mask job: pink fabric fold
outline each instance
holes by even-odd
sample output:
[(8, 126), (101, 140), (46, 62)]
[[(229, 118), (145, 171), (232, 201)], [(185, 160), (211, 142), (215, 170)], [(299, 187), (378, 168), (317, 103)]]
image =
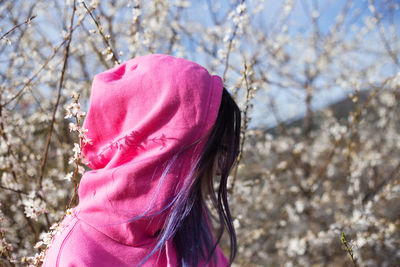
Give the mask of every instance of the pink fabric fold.
[[(56, 237), (47, 253), (45, 266), (136, 266), (154, 247), (157, 237), (157, 233), (162, 227), (168, 212), (168, 206), (185, 183), (193, 165), (198, 159), (217, 116), (222, 95), (223, 85), (221, 78), (216, 75), (210, 75), (205, 68), (189, 60), (162, 54), (151, 54), (132, 59), (94, 77), (91, 92), (89, 109), (83, 125), (88, 130), (87, 134), (94, 144), (84, 146), (83, 152), (91, 169), (82, 176), (79, 188), (79, 203), (72, 216), (65, 219), (67, 227)], [(176, 252), (171, 239), (165, 246), (148, 260), (144, 266), (177, 266)], [(218, 246), (217, 252), (218, 266), (226, 266), (228, 262)], [(156, 216), (137, 217), (144, 214)], [(136, 217), (133, 222), (127, 221)], [(173, 160), (172, 166), (167, 165)]]

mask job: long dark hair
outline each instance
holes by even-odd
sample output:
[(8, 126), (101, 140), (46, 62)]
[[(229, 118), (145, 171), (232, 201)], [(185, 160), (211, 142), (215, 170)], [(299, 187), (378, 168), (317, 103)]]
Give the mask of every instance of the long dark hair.
[[(206, 263), (216, 260), (216, 249), (226, 228), (230, 241), (230, 252), (229, 261), (231, 265), (237, 252), (237, 242), (227, 197), (227, 189), (228, 177), (237, 159), (239, 153), (241, 118), (241, 111), (227, 90), (224, 87), (219, 110), (215, 123), (209, 133), (208, 138), (200, 157), (192, 170), (190, 179), (191, 183), (183, 187), (183, 188), (169, 205), (169, 213), (163, 228), (159, 234), (158, 242), (151, 253), (141, 262), (143, 263), (158, 250), (172, 237), (176, 249), (179, 266), (197, 266), (200, 261)], [(218, 167), (220, 173), (219, 184), (216, 191), (214, 187), (215, 172)], [(206, 204), (207, 198), (211, 203), (218, 216), (213, 216), (211, 211)], [(218, 230), (214, 238), (212, 222), (216, 223)]]

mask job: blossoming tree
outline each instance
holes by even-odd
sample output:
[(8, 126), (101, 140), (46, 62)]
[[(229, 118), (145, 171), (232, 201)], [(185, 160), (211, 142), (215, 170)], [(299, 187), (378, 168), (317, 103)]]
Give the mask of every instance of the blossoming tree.
[[(223, 76), (225, 84), (240, 105), (243, 115), (242, 139), (239, 163), (231, 175), (230, 194), (239, 247), (236, 266), (342, 266), (346, 264), (365, 266), (396, 266), (400, 260), (400, 184), (400, 143), (399, 98), (400, 81), (399, 0), (284, 1), (238, 0), (214, 1), (155, 0), (147, 1), (45, 0), (31, 1), (0, 1), (0, 233), (1, 244), (0, 265), (11, 266), (29, 265), (39, 266), (52, 237), (61, 227), (58, 223), (76, 203), (80, 176), (87, 168), (81, 154), (82, 147), (91, 141), (82, 127), (93, 75), (133, 57), (150, 53), (168, 53), (203, 63), (211, 72)], [(329, 104), (341, 98), (348, 99), (334, 105)]]

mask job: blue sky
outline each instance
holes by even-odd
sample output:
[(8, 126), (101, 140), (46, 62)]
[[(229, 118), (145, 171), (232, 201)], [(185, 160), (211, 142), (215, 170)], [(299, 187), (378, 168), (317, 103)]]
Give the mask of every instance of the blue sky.
[[(283, 90), (277, 87), (273, 87), (267, 92), (263, 91), (259, 91), (257, 97), (253, 100), (254, 108), (251, 114), (252, 120), (249, 126), (251, 128), (264, 128), (273, 127), (276, 122), (270, 111), (266, 106), (265, 101), (267, 94), (276, 101), (276, 105), (279, 116), (283, 121), (288, 121), (300, 118), (305, 115), (305, 108), (304, 101), (305, 95), (302, 91), (296, 90)], [(314, 30), (311, 26), (310, 15), (312, 11), (312, 7), (316, 4), (320, 12), (318, 20), (318, 25), (322, 34), (327, 34), (334, 23), (338, 14), (342, 11), (348, 1), (346, 0), (338, 0), (334, 1), (330, 0), (310, 1), (295, 1), (295, 6), (289, 17), (289, 36), (306, 36)], [(252, 18), (251, 23), (255, 25), (259, 23), (266, 26), (265, 31), (272, 31), (269, 27), (275, 23), (281, 13), (283, 1), (265, 1), (264, 8), (256, 18)], [(349, 92), (337, 85), (327, 90), (323, 90), (315, 94), (312, 104), (312, 108), (316, 110), (342, 99), (347, 96)], [(360, 28), (364, 25), (364, 17), (371, 15), (367, 0), (355, 1), (349, 10), (349, 19), (345, 19), (345, 24), (356, 26)], [(212, 25), (211, 17), (205, 11), (203, 16), (199, 16), (199, 12), (207, 6), (207, 1), (192, 1), (192, 5), (189, 16), (195, 20), (200, 22), (204, 25)], [(360, 54), (358, 58), (366, 64), (373, 64), (374, 60), (379, 60), (376, 55), (368, 54)], [(393, 64), (389, 64), (381, 70), (381, 74), (388, 76), (398, 72), (398, 68), (393, 68)], [(217, 16), (222, 17), (226, 14), (226, 10), (229, 6), (226, 1), (217, 1), (222, 6)], [(380, 42), (375, 34), (369, 34), (365, 40), (369, 40), (373, 43)], [(348, 31), (346, 34), (346, 39), (353, 39), (355, 33)], [(200, 56), (192, 59), (202, 63), (206, 63), (204, 59)], [(316, 82), (317, 87), (324, 88), (320, 85), (323, 81), (323, 77)], [(251, 4), (255, 1), (246, 1), (250, 10), (254, 8)], [(399, 15), (394, 15), (394, 23), (399, 21)], [(382, 1), (375, 1), (378, 6), (378, 10), (382, 11), (379, 7)], [(222, 68), (217, 70), (217, 74), (222, 73)], [(383, 24), (387, 27), (387, 20), (383, 20)], [(277, 76), (272, 74), (275, 79), (280, 79)], [(360, 12), (361, 16), (356, 16), (357, 12)], [(235, 62), (235, 58), (231, 58), (231, 62)], [(399, 34), (399, 27), (395, 30)], [(289, 49), (292, 44), (288, 44)], [(254, 50), (254, 46), (250, 48)]]
[[(302, 92), (297, 91), (297, 95), (293, 94), (293, 90), (289, 90), (290, 93), (279, 88), (272, 88), (267, 92), (258, 91), (258, 96), (253, 101), (254, 109), (251, 114), (252, 120), (250, 124), (250, 128), (260, 127), (262, 128), (274, 126), (275, 121), (265, 103), (265, 95), (269, 94), (270, 97), (275, 99), (279, 114), (282, 120), (291, 120), (303, 116), (305, 110)], [(320, 0), (316, 1), (304, 0), (294, 0), (295, 4), (294, 8), (289, 17), (289, 36), (301, 35), (305, 36), (313, 30), (310, 24), (309, 15), (313, 3), (317, 4), (320, 11), (319, 23), (319, 27), (322, 33), (327, 33), (335, 21), (336, 17), (345, 5), (348, 0)], [(220, 5), (220, 9), (216, 16), (220, 19), (228, 13), (230, 5), (228, 1), (221, 1), (203, 0), (201, 1), (190, 1), (191, 5), (184, 13), (185, 18), (182, 21), (194, 21), (207, 26), (213, 25), (210, 15), (205, 9), (208, 3), (214, 6)], [(43, 12), (35, 18), (35, 27), (39, 27), (42, 31), (46, 33), (48, 38), (54, 41), (54, 44), (58, 44), (61, 39), (60, 32), (63, 26), (58, 18), (57, 14), (43, 14)], [(281, 6), (284, 1), (269, 0), (264, 2), (264, 8), (256, 18), (251, 18), (252, 25), (262, 24), (267, 26), (262, 30), (271, 31), (270, 26), (278, 19), (281, 12)], [(313, 109), (318, 109), (347, 96), (347, 93), (341, 88), (337, 86), (329, 91), (321, 91), (315, 98), (313, 105)], [(355, 1), (349, 12), (351, 16), (355, 14), (356, 10), (360, 10), (363, 16), (372, 14), (368, 8), (368, 0), (360, 0)], [(187, 56), (192, 60), (207, 66), (207, 57), (195, 52)], [(398, 69), (389, 64), (381, 71), (390, 75), (398, 71)], [(366, 61), (370, 61), (376, 60), (376, 55), (359, 55)], [(350, 22), (360, 27), (365, 23), (359, 18)], [(254, 1), (248, 0), (246, 2), (250, 10), (254, 8)], [(236, 63), (241, 64), (241, 59), (237, 58), (231, 57), (231, 63)], [(222, 75), (224, 67), (222, 66), (215, 71), (217, 75)], [(89, 29), (93, 29), (95, 25), (90, 21), (85, 22)], [(396, 15), (394, 18), (395, 25), (399, 23), (400, 16)], [(120, 18), (124, 18), (124, 14), (130, 10), (128, 9), (121, 11)], [(236, 80), (234, 76), (226, 82), (231, 84)], [(7, 58), (5, 52), (1, 58), (5, 64)], [(353, 34), (349, 30), (347, 38), (351, 39)], [(185, 46), (195, 48), (187, 42), (183, 42)], [(69, 14), (71, 10), (68, 8), (63, 11)], [(201, 39), (201, 33), (195, 37)], [(93, 74), (100, 70), (93, 69)], [(377, 39), (371, 35), (370, 40)], [(399, 26), (395, 29), (399, 34)], [(248, 49), (258, 49), (254, 46)], [(379, 4), (383, 1), (374, 1)], [(243, 41), (241, 46), (246, 47)], [(2, 25), (4, 29), (8, 25)], [(275, 79), (281, 78), (275, 75)], [(61, 5), (66, 2), (60, 1)], [(97, 68), (100, 66), (93, 66), (93, 68)], [(230, 1), (236, 3), (239, 1)]]

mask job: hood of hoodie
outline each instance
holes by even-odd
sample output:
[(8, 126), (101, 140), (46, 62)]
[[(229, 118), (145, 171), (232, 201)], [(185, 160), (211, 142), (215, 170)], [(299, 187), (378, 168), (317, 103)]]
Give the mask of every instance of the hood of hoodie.
[(223, 87), (222, 79), (216, 75), (210, 75), (206, 69), (198, 64), (185, 59), (162, 54), (152, 54), (134, 58), (95, 76), (92, 84), (89, 109), (82, 127), (88, 129), (87, 135), (93, 143), (85, 145), (82, 152), (92, 170), (85, 172), (81, 179), (79, 187), (79, 203), (75, 210), (77, 217), (116, 241), (129, 246), (143, 246), (154, 243), (168, 213), (168, 206), (189, 178), (191, 169), (198, 159), (207, 140), (207, 135), (215, 122), (220, 105)]

